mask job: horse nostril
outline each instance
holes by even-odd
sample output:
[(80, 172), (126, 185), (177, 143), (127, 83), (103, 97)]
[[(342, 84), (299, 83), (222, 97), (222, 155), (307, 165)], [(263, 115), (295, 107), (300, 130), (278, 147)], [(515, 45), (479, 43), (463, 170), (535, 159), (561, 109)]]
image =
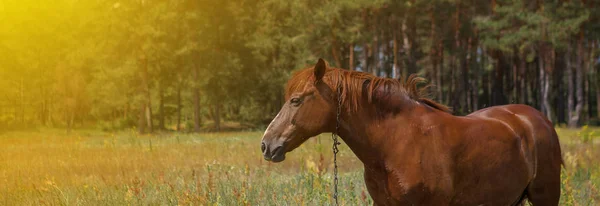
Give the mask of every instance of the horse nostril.
[(264, 153), (266, 149), (266, 145), (263, 141), (261, 145), (261, 151)]
[(283, 147), (281, 146), (276, 147), (274, 150), (272, 150), (271, 154), (274, 155), (278, 155), (279, 150)]

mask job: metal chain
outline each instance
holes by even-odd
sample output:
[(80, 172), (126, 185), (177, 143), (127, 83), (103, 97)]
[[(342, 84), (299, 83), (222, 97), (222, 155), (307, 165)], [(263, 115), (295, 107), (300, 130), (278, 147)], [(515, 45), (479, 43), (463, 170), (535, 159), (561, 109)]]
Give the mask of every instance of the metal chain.
[(332, 133), (333, 144), (332, 149), (333, 149), (334, 175), (334, 192), (333, 197), (335, 201), (335, 206), (339, 205), (338, 202), (338, 172), (337, 159), (337, 155), (339, 151), (338, 146), (339, 145), (341, 144), (338, 140), (336, 135), (338, 135), (339, 130), (341, 107), (342, 102), (341, 93), (341, 87), (338, 86), (337, 90), (338, 96), (338, 101), (336, 119), (336, 128), (334, 133)]

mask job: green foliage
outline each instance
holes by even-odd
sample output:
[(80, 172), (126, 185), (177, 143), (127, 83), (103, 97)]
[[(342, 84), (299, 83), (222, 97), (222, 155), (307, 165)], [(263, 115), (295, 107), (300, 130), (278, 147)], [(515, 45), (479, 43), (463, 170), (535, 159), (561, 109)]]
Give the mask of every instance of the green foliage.
[(592, 130), (590, 130), (588, 125), (584, 125), (581, 129), (582, 130), (577, 133), (577, 136), (581, 138), (582, 143), (586, 144), (590, 143), (593, 144), (595, 139), (598, 138), (596, 131)]
[(474, 19), (474, 23), (481, 29), (482, 41), (485, 46), (511, 52), (514, 47), (518, 47), (520, 51), (533, 47), (540, 42), (550, 42), (557, 47), (564, 47), (569, 38), (578, 33), (583, 23), (588, 20), (590, 15), (589, 10), (583, 3), (577, 1), (569, 2), (544, 1), (541, 5), (536, 8), (532, 8), (531, 3), (525, 1), (512, 0), (500, 2), (496, 8), (494, 15), (486, 16), (481, 16)]
[[(465, 103), (466, 99), (454, 101), (449, 97), (465, 92), (457, 80), (463, 71), (467, 73), (477, 98), (483, 100), (488, 99), (482, 76), (488, 76), (500, 69), (491, 61), (498, 61), (484, 52), (497, 49), (507, 53), (507, 58), (521, 57), (535, 64), (541, 43), (550, 43), (559, 52), (581, 35), (585, 38), (584, 47), (590, 47), (599, 37), (598, 8), (578, 1), (541, 1), (537, 3), (518, 0), (498, 0), (495, 7), (489, 2), (470, 3), (462, 1), (382, 0), (338, 0), (321, 2), (312, 0), (289, 1), (273, 0), (260, 1), (124, 0), (59, 1), (47, 2), (7, 0), (0, 3), (0, 94), (0, 124), (9, 125), (83, 126), (90, 123), (113, 124), (131, 127), (144, 121), (146, 111), (151, 111), (155, 126), (160, 119), (171, 129), (178, 122), (194, 122), (194, 110), (200, 111), (199, 122), (221, 119), (260, 127), (269, 122), (283, 102), (283, 88), (293, 71), (311, 66), (317, 58), (327, 59), (332, 66), (361, 70), (390, 77), (395, 62), (399, 73), (414, 72), (428, 77), (442, 89), (438, 100), (455, 107)], [(528, 79), (537, 71), (530, 71), (531, 65), (525, 75)], [(506, 82), (509, 77), (512, 73), (504, 71)], [(480, 101), (479, 107), (493, 103)], [(434, 76), (437, 73), (441, 77), (438, 83)], [(120, 124), (122, 119), (129, 119), (125, 125)], [(458, 107), (456, 111), (469, 111)]]

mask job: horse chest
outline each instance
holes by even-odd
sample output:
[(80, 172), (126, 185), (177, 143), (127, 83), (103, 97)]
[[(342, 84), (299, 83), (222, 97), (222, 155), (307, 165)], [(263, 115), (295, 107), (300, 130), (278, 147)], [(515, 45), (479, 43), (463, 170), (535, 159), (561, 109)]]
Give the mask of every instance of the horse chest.
[(372, 170), (369, 172), (365, 169), (365, 181), (366, 183), (372, 198), (377, 204), (375, 205), (437, 205), (446, 203), (447, 204), (449, 200), (449, 194), (450, 188), (443, 186), (447, 184), (443, 181), (436, 181), (438, 182), (423, 180), (423, 174), (418, 173), (421, 171), (407, 172), (397, 172), (396, 170), (376, 171)]

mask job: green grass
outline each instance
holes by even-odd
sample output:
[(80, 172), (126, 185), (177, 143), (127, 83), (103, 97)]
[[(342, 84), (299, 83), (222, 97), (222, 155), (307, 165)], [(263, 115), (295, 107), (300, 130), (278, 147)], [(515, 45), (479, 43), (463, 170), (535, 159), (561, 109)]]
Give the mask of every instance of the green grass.
[[(238, 132), (195, 134), (183, 134), (169, 133), (139, 136), (133, 131), (107, 133), (91, 130), (74, 132), (69, 135), (60, 130), (43, 129), (39, 131), (0, 133), (0, 205), (300, 205), (328, 205), (332, 200), (332, 167), (331, 140), (329, 135), (322, 135), (312, 139), (288, 155), (286, 161), (276, 164), (263, 161), (260, 150), (261, 132)], [(563, 185), (561, 205), (595, 205), (600, 203), (600, 153), (597, 149), (600, 145), (600, 130), (596, 128), (572, 129), (558, 128), (566, 164), (563, 174)], [(361, 164), (348, 148), (342, 145), (339, 158), (340, 168), (340, 202), (344, 205), (372, 205), (363, 181)]]

